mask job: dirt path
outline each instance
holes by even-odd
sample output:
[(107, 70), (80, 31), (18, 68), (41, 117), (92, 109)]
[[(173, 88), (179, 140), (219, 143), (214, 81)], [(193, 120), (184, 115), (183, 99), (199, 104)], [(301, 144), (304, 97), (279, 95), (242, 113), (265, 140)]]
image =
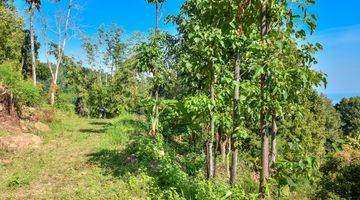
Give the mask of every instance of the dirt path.
[(103, 176), (100, 169), (88, 162), (88, 155), (99, 150), (101, 146), (101, 138), (104, 134), (107, 126), (112, 122), (108, 120), (102, 120), (82, 119), (75, 117), (68, 117), (63, 120), (61, 124), (56, 124), (52, 125), (52, 132), (40, 136), (44, 139), (44, 143), (39, 148), (25, 150), (14, 153), (4, 152), (0, 152), (0, 156), (8, 158), (11, 162), (5, 165), (0, 165), (0, 199), (71, 199), (75, 198), (80, 199), (87, 196), (94, 191), (95, 197), (97, 192), (101, 191), (101, 181), (110, 179), (110, 177)]

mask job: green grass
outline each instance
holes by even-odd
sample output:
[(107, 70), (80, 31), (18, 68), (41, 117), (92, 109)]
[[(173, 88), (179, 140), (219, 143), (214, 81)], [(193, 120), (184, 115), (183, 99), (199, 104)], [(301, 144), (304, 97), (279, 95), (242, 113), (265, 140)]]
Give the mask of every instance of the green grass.
[(80, 118), (74, 115), (62, 115), (60, 119), (50, 125), (52, 131), (47, 133), (38, 133), (43, 139), (44, 143), (38, 149), (29, 149), (16, 152), (0, 152), (0, 156), (10, 159), (12, 163), (5, 165), (0, 165), (0, 199), (169, 199), (173, 200), (186, 199), (219, 199), (231, 196), (232, 199), (253, 199), (257, 198), (249, 192), (253, 189), (238, 187), (230, 188), (226, 182), (226, 179), (209, 181), (205, 180), (203, 170), (204, 160), (201, 150), (194, 152), (192, 148), (186, 149), (167, 140), (159, 134), (156, 138), (147, 137), (147, 124), (135, 115), (123, 114), (117, 118), (112, 120)]
[[(91, 119), (87, 119), (79, 118), (73, 115), (65, 115), (61, 117), (60, 122), (56, 122), (50, 125), (52, 132), (48, 133), (39, 133), (44, 141), (40, 148), (23, 150), (14, 153), (6, 152), (0, 152), (0, 156), (11, 160), (11, 163), (6, 165), (0, 165), (0, 199), (145, 199), (148, 195), (148, 190), (150, 178), (141, 174), (129, 177), (119, 178), (113, 174), (107, 173), (108, 169), (103, 165), (98, 165), (100, 159), (104, 159), (102, 152), (116, 151), (114, 149), (124, 149), (131, 139), (130, 135), (138, 131), (142, 131), (141, 124), (135, 120), (133, 116), (129, 115), (124, 115), (115, 120)], [(121, 163), (120, 158), (111, 158)]]

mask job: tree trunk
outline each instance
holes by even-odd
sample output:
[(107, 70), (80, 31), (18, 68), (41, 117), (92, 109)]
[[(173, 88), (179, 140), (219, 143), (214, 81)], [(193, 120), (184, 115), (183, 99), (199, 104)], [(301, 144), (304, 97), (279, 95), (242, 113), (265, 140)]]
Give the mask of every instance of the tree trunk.
[(231, 139), (229, 136), (226, 148), (227, 149), (226, 160), (226, 164), (227, 174), (230, 179), (230, 172), (231, 174), (230, 169), (230, 156), (232, 155), (231, 152), (232, 154), (231, 149), (231, 143), (232, 145), (231, 141)]
[(276, 116), (274, 113), (272, 116), (272, 120), (271, 137), (271, 144), (270, 155), (269, 172), (272, 173), (273, 169), (272, 171), (273, 166), (276, 161), (277, 153), (277, 149), (276, 145), (277, 145), (276, 137), (278, 130), (277, 124), (276, 121)]
[(50, 88), (50, 102), (51, 106), (54, 106), (55, 102), (55, 97), (57, 88), (57, 84), (55, 80), (52, 80)]
[[(151, 128), (149, 132), (149, 135), (155, 137), (157, 133), (157, 127), (159, 119), (159, 110), (158, 106), (159, 96), (159, 87), (157, 84), (155, 87), (155, 104), (153, 108), (153, 116)], [(155, 24), (155, 34), (159, 33), (158, 32), (159, 11), (159, 9), (158, 0), (156, 0), (155, 3), (155, 17), (156, 15)], [(153, 76), (155, 76), (155, 74), (153, 71)]]
[(157, 129), (159, 118), (159, 110), (158, 106), (159, 98), (159, 88), (158, 86), (154, 86), (156, 87), (155, 90), (155, 94), (154, 96), (155, 100), (155, 104), (153, 108), (153, 114), (151, 128), (149, 132), (149, 135), (155, 137), (157, 133)]
[(207, 156), (207, 177), (208, 179), (212, 179), (214, 176), (214, 167), (213, 150), (213, 143), (210, 138), (207, 142), (206, 148), (207, 146), (206, 152), (207, 154), (206, 158)]
[(260, 176), (260, 184), (259, 188), (260, 196), (261, 199), (265, 199), (265, 187), (267, 183), (267, 181), (269, 177), (269, 134), (265, 118), (266, 115), (264, 110), (263, 112), (262, 110), (260, 118), (260, 134), (262, 138), (262, 147), (261, 145), (262, 151), (262, 166)]
[(228, 137), (224, 131), (224, 130), (220, 125), (218, 134), (219, 140), (218, 138), (219, 142), (218, 147), (220, 152), (221, 158), (223, 164), (226, 165), (226, 158), (227, 160), (226, 155), (227, 155), (226, 153), (226, 149), (228, 142)]
[(210, 133), (209, 138), (207, 144), (208, 142), (207, 148), (208, 146), (207, 153), (207, 170), (208, 168), (207, 178), (210, 179), (214, 177), (214, 170), (215, 168), (214, 163), (215, 165), (214, 158), (213, 145), (215, 130), (214, 107), (213, 109), (213, 107), (215, 103), (215, 79), (214, 77), (210, 86), (211, 100), (212, 104), (212, 108), (210, 112), (210, 118), (211, 116), (210, 123)]
[(102, 76), (101, 78), (102, 75), (100, 70), (98, 73), (98, 81), (101, 86), (102, 84)]
[[(264, 105), (261, 105), (260, 117), (260, 121), (259, 125), (260, 131), (259, 131), (262, 138), (262, 167), (260, 175), (259, 193), (260, 199), (264, 199), (266, 198), (265, 189), (266, 184), (269, 177), (269, 134), (267, 126), (266, 118), (267, 112), (264, 107)], [(268, 35), (268, 27), (269, 25), (267, 17), (267, 12), (268, 0), (262, 0), (261, 3), (261, 35), (264, 41), (264, 36)], [(261, 77), (260, 83), (261, 97), (261, 103), (263, 104), (264, 99), (264, 95), (266, 76), (264, 73)]]
[(232, 155), (231, 163), (230, 176), (230, 184), (234, 186), (236, 182), (237, 170), (238, 150), (236, 144), (235, 137), (239, 128), (239, 119), (240, 121), (239, 110), (240, 90), (240, 56), (241, 58), (240, 52), (237, 52), (236, 58), (236, 62), (235, 66), (234, 75), (235, 86), (234, 93), (234, 102), (233, 119), (234, 127), (232, 141), (231, 149)]
[(158, 25), (159, 21), (159, 5), (158, 0), (156, 0), (155, 5), (156, 9), (155, 10), (156, 14), (155, 12), (156, 17), (155, 26), (155, 32), (157, 33), (159, 29)]
[(220, 152), (223, 165), (224, 164), (226, 164), (226, 152), (227, 140), (223, 141), (222, 141), (220, 145)]
[(35, 52), (34, 35), (34, 28), (33, 21), (35, 9), (35, 2), (33, 2), (32, 1), (31, 6), (29, 17), (30, 33), (31, 47), (32, 65), (32, 78), (34, 86), (36, 86), (37, 82), (36, 73), (36, 59)]
[(12, 92), (9, 92), (8, 100), (7, 104), (8, 102), (8, 114), (11, 116), (16, 116), (16, 112), (15, 105), (14, 96)]

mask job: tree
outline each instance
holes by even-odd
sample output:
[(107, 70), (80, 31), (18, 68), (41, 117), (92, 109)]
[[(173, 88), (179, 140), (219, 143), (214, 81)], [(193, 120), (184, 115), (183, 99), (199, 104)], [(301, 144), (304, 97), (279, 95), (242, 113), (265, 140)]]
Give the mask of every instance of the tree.
[[(238, 147), (236, 144), (238, 144), (237, 139), (237, 132), (239, 131), (240, 127), (240, 93), (241, 71), (241, 57), (240, 48), (236, 53), (236, 59), (234, 71), (234, 80), (235, 84), (234, 91), (234, 98), (233, 121), (233, 129), (232, 138), (235, 139), (231, 144), (231, 153), (232, 159), (231, 157), (230, 179), (230, 184), (235, 186), (237, 174), (238, 150), (239, 152)], [(251, 0), (247, 0), (245, 1), (241, 1), (238, 6), (238, 12), (237, 16), (238, 22), (237, 30), (238, 40), (241, 40), (241, 36), (243, 36), (243, 23), (246, 24), (243, 22), (245, 11), (245, 9), (251, 4)]]
[(137, 70), (142, 73), (146, 73), (151, 74), (152, 91), (153, 101), (153, 106), (151, 120), (151, 127), (149, 131), (149, 135), (156, 136), (157, 132), (157, 128), (159, 123), (159, 94), (160, 88), (164, 83), (166, 81), (167, 67), (166, 63), (168, 46), (168, 34), (161, 32), (157, 32), (159, 33), (153, 34), (149, 37), (149, 41), (141, 43), (136, 50)]
[[(162, 62), (165, 60), (161, 60), (161, 47), (156, 45), (157, 41), (155, 40), (163, 38), (162, 34), (159, 34), (159, 14), (160, 10), (159, 3), (161, 7), (163, 5), (162, 4), (166, 2), (165, 0), (145, 0), (149, 3), (154, 3), (155, 5), (155, 31), (154, 36), (151, 36), (150, 43), (150, 46), (154, 47), (152, 49), (158, 52), (158, 56), (154, 55), (152, 55), (156, 57), (153, 57), (155, 62), (152, 63), (152, 65), (161, 64), (161, 65), (163, 64), (158, 61)], [(158, 108), (159, 100), (159, 90), (160, 85), (155, 80), (154, 88), (155, 92), (154, 93), (155, 104), (153, 110), (152, 123), (151, 128), (149, 134), (154, 136), (156, 135), (159, 118), (159, 106)], [(153, 66), (152, 67), (153, 70), (151, 72), (155, 79), (157, 79), (154, 77), (158, 77), (157, 71), (156, 68), (160, 69), (163, 67)]]
[(35, 85), (37, 84), (36, 75), (36, 60), (35, 43), (35, 39), (34, 22), (34, 18), (35, 10), (39, 10), (41, 6), (41, 1), (39, 0), (26, 0), (26, 1), (29, 5), (28, 11), (29, 13), (29, 26), (30, 36), (31, 50), (32, 68), (32, 74), (33, 84)]
[[(24, 77), (28, 77), (31, 78), (32, 76), (32, 55), (31, 35), (29, 30), (24, 30), (25, 36), (25, 38), (22, 50), (22, 72)], [(38, 55), (38, 52), (40, 47), (40, 43), (39, 43), (37, 38), (35, 35), (34, 40), (34, 44), (35, 56), (37, 59)], [(38, 69), (36, 68), (37, 79), (39, 79), (38, 74)]]
[(18, 15), (14, 8), (2, 6), (0, 6), (0, 19), (1, 17), (0, 24), (0, 63), (8, 61), (14, 61), (20, 63), (21, 59), (21, 51), (23, 46), (24, 38), (23, 25), (23, 21)]
[[(266, 109), (264, 104), (263, 106), (264, 98), (264, 91), (265, 87), (266, 75), (264, 72), (261, 76), (260, 85), (260, 99), (261, 103), (260, 114), (259, 129), (259, 133), (261, 137), (262, 145), (261, 147), (262, 151), (262, 156), (261, 154), (262, 161), (260, 177), (260, 187), (259, 185), (260, 198), (263, 199), (265, 198), (264, 193), (266, 183), (269, 176), (269, 133), (267, 128), (266, 119), (265, 119), (267, 114), (265, 109)], [(268, 0), (262, 0), (261, 3), (261, 12), (260, 10), (261, 16), (261, 38), (265, 38), (268, 33), (269, 29), (268, 12), (269, 3)]]
[[(45, 49), (45, 54), (49, 69), (51, 73), (50, 95), (50, 104), (53, 106), (55, 103), (55, 94), (56, 96), (58, 78), (59, 70), (62, 64), (64, 55), (64, 51), (68, 40), (69, 34), (71, 14), (71, 11), (73, 7), (73, 1), (69, 0), (68, 3), (67, 11), (65, 16), (56, 16), (57, 22), (57, 28), (58, 44), (50, 43), (52, 47), (49, 52), (48, 46), (49, 44), (47, 36), (48, 26), (46, 22), (47, 21), (43, 21), (43, 26), (42, 30)], [(49, 59), (50, 52), (55, 57), (56, 61), (55, 67), (52, 66)]]
[[(325, 79), (323, 74), (311, 69), (312, 65), (317, 62), (313, 55), (315, 53), (323, 47), (319, 43), (313, 44), (304, 42), (307, 34), (308, 29), (311, 35), (316, 27), (316, 16), (307, 14), (307, 6), (312, 5), (314, 2), (307, 1), (303, 2), (292, 2), (292, 3), (263, 0), (260, 7), (261, 20), (260, 27), (260, 41), (254, 54), (258, 56), (260, 63), (260, 67), (255, 70), (254, 81), (259, 81), (259, 105), (260, 111), (259, 128), (262, 139), (262, 160), (260, 181), (260, 185), (259, 189), (261, 198), (265, 198), (265, 188), (270, 175), (270, 164), (272, 165), (276, 157), (276, 140), (277, 126), (276, 121), (284, 115), (284, 109), (292, 110), (298, 102), (311, 92), (313, 86), (319, 86)], [(297, 14), (293, 14), (291, 4), (296, 4), (299, 10)], [(271, 154), (270, 153), (270, 133), (269, 128), (272, 128), (272, 135), (271, 139), (272, 143)], [(307, 26), (305, 30), (300, 24), (303, 24)]]
[(192, 95), (199, 98), (204, 95), (208, 95), (209, 99), (206, 106), (208, 110), (208, 132), (206, 135), (207, 138), (205, 146), (206, 158), (206, 176), (210, 179), (214, 177), (215, 169), (214, 147), (216, 126), (217, 123), (216, 118), (218, 114), (218, 100), (219, 94), (216, 94), (218, 86), (222, 80), (223, 75), (228, 74), (225, 73), (227, 61), (225, 57), (227, 51), (225, 49), (226, 33), (222, 29), (222, 23), (229, 20), (223, 20), (223, 10), (216, 8), (225, 8), (220, 6), (228, 3), (224, 1), (219, 2), (205, 1), (187, 1), (182, 7), (181, 14), (175, 20), (179, 26), (179, 30), (181, 37), (180, 42), (184, 54), (180, 56), (180, 65), (182, 65), (182, 71), (186, 72), (188, 81), (193, 82), (192, 84), (196, 84), (196, 88), (197, 94)]
[(155, 31), (156, 33), (159, 29), (159, 24), (160, 14), (159, 16), (160, 12), (159, 14), (160, 10), (160, 7), (163, 6), (161, 5), (167, 1), (165, 0), (145, 0), (148, 2), (146, 3), (151, 3), (155, 4)]
[(116, 25), (117, 24), (112, 24), (108, 30), (102, 30), (102, 35), (104, 42), (105, 48), (104, 59), (106, 66), (110, 66), (110, 73), (112, 77), (118, 69), (123, 65), (125, 58), (125, 51), (126, 47), (124, 41), (123, 43), (122, 39), (123, 30)]
[(336, 110), (340, 113), (341, 117), (342, 125), (342, 129), (345, 136), (347, 136), (356, 137), (360, 135), (360, 97), (352, 97), (350, 98), (346, 98), (342, 99), (339, 103), (336, 104)]

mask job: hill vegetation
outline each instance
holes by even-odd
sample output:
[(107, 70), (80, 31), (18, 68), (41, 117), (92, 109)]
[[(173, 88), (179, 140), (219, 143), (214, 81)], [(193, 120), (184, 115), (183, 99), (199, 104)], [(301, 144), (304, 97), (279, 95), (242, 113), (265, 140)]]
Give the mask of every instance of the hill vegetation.
[[(41, 30), (35, 31), (34, 26), (44, 1), (27, 0), (30, 23), (26, 26), (12, 1), (1, 1), (0, 6), (0, 197), (6, 199), (239, 199), (360, 199), (360, 97), (346, 98), (335, 105), (316, 89), (326, 84), (326, 75), (314, 69), (317, 52), (322, 50), (321, 43), (312, 43), (307, 39), (316, 29), (316, 15), (309, 13), (309, 8), (316, 1), (222, 0), (185, 0), (178, 15), (167, 16), (166, 21), (177, 26), (176, 35), (160, 29), (162, 6), (166, 0), (147, 0), (155, 9), (155, 28), (145, 37), (137, 32), (125, 40), (124, 31), (116, 24), (102, 25), (94, 35), (79, 34), (76, 25), (76, 1), (68, 0), (65, 8), (54, 16), (58, 33), (55, 39), (45, 18), (41, 20)], [(86, 61), (66, 55), (66, 49), (73, 36), (81, 39)], [(25, 148), (6, 144), (15, 144), (14, 137), (26, 142), (25, 138), (42, 138), (34, 146), (30, 141)], [(45, 60), (38, 60), (39, 48), (44, 48)]]

